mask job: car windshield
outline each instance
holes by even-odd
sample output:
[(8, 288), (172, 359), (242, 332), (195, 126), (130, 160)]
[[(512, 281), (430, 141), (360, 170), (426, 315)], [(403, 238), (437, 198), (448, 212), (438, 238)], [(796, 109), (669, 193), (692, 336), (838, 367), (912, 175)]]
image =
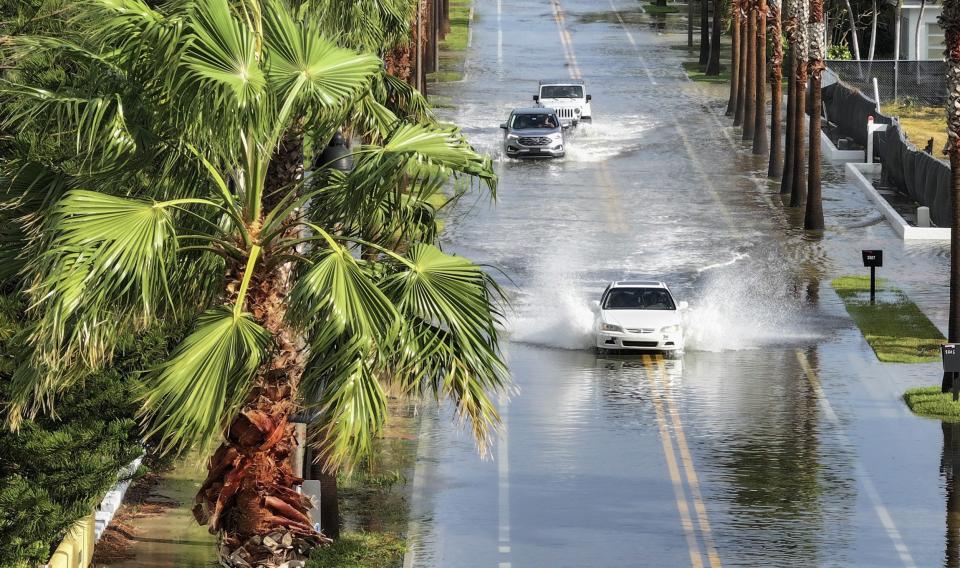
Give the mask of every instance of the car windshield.
[(660, 288), (613, 288), (607, 295), (603, 308), (607, 310), (675, 310), (676, 308), (670, 293), (666, 289)]
[(558, 124), (556, 117), (554, 115), (538, 113), (539, 114), (520, 114), (514, 115), (511, 127), (518, 130), (527, 129), (550, 129), (557, 128)]
[(550, 86), (542, 86), (540, 96), (542, 98), (583, 98), (583, 87), (576, 85), (552, 85)]

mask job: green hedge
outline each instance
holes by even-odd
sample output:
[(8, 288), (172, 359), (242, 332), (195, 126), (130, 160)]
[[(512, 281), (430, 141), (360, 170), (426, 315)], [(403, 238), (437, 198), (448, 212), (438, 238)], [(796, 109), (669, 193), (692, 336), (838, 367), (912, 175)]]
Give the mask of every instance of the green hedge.
[[(136, 383), (131, 372), (163, 356), (169, 347), (159, 334), (130, 341), (112, 369), (90, 376), (62, 393), (55, 403), (56, 414), (25, 422), (16, 433), (0, 426), (0, 511), (0, 567), (34, 567), (47, 562), (52, 551), (76, 522), (90, 513), (115, 482), (118, 471), (142, 452), (135, 415), (139, 405), (135, 397)], [(0, 405), (7, 400), (13, 364), (9, 354), (20, 311), (16, 303), (8, 297), (0, 297)]]

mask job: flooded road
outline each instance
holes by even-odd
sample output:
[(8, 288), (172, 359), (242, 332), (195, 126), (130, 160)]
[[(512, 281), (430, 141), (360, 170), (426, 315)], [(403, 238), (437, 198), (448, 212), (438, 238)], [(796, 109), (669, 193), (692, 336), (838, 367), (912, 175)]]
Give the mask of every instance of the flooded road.
[[(654, 22), (631, 0), (490, 0), (477, 3), (466, 80), (439, 89), (455, 109), (447, 112), (479, 149), (496, 157), (501, 181), (497, 204), (468, 199), (448, 216), (446, 248), (501, 268), (514, 305), (506, 350), (517, 393), (501, 404), (505, 427), (489, 460), (480, 460), (468, 434), (451, 429), (448, 410), (426, 411), (415, 477), (409, 567), (807, 566), (951, 566), (960, 564), (960, 514), (952, 477), (960, 434), (955, 427), (913, 417), (898, 398), (908, 386), (939, 383), (939, 365), (887, 365), (878, 363), (829, 285), (832, 277), (860, 273), (860, 249), (881, 247), (887, 257), (882, 274), (907, 292), (941, 328), (945, 325), (949, 246), (937, 243), (903, 244), (837, 166), (826, 166), (824, 188), (827, 231), (822, 238), (803, 234), (801, 213), (784, 208), (776, 186), (765, 180), (766, 161), (753, 156), (723, 115), (727, 87), (690, 83), (683, 71), (685, 33), (683, 19)], [(640, 278), (667, 281), (678, 300), (686, 301), (687, 352), (681, 359), (599, 356), (590, 349), (593, 316), (588, 306), (611, 280)], [(574, 131), (565, 160), (519, 163), (501, 156), (499, 124), (514, 107), (529, 106), (539, 78), (583, 77), (593, 98), (594, 121)]]

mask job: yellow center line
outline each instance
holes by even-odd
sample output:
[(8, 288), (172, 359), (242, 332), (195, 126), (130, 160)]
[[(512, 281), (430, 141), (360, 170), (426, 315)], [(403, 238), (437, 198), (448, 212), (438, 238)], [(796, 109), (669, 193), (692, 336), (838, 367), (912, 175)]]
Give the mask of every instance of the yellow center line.
[(561, 41), (563, 45), (566, 59), (568, 64), (568, 71), (572, 79), (580, 79), (581, 77), (579, 66), (574, 52), (572, 38), (565, 26), (565, 14), (558, 0), (552, 0), (552, 4), (554, 15)]
[(691, 565), (695, 568), (701, 568), (703, 564), (690, 513), (677, 463), (672, 441), (664, 414), (663, 402), (651, 372), (652, 364), (652, 357), (644, 354), (644, 374), (650, 387), (651, 395), (655, 410), (660, 436), (669, 473), (672, 483), (679, 513), (690, 555)]
[(657, 358), (656, 363), (665, 394), (666, 405), (674, 426), (674, 431), (683, 466), (685, 470), (699, 524), (702, 537), (705, 545), (710, 566), (718, 568), (722, 565), (717, 552), (710, 525), (698, 478), (686, 438), (680, 415), (673, 400), (667, 372), (662, 358)]
[(626, 233), (628, 228), (624, 216), (624, 209), (621, 205), (619, 193), (611, 178), (606, 161), (599, 163), (598, 175), (601, 185), (608, 200), (612, 203), (612, 207), (605, 208), (608, 222), (614, 230), (620, 233)]

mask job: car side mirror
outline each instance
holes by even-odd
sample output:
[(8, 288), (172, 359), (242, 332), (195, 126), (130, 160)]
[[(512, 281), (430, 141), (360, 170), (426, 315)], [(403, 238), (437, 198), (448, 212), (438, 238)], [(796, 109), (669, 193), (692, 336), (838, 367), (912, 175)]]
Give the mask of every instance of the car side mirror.
[(592, 95), (588, 94), (587, 96), (586, 94), (586, 102), (591, 102), (592, 100)]
[(688, 302), (684, 301), (679, 301), (678, 306), (679, 310), (684, 310), (688, 309), (689, 305)]
[(508, 127), (507, 123), (501, 123), (499, 127), (504, 130), (508, 129)]
[(595, 300), (590, 303), (590, 307), (592, 311), (596, 313), (600, 311), (600, 302)]
[(539, 95), (533, 95), (533, 101), (538, 102), (539, 102)]

